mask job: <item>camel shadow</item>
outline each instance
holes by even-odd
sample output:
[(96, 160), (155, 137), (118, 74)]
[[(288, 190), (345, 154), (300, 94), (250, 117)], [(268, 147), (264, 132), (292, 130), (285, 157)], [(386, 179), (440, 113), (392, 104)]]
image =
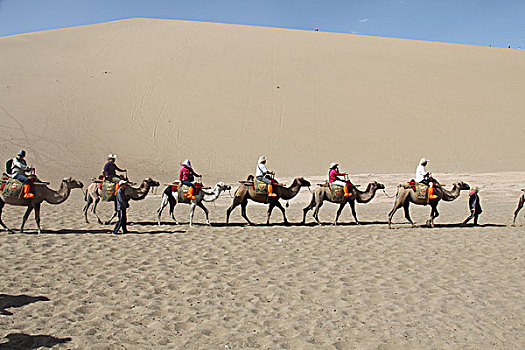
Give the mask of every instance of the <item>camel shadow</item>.
[(21, 333), (10, 333), (2, 339), (8, 341), (0, 344), (0, 350), (22, 350), (37, 349), (42, 347), (51, 348), (58, 344), (62, 344), (71, 341), (71, 338), (60, 338), (48, 335), (32, 335)]
[(341, 227), (356, 226), (363, 226), (382, 225), (386, 225), (389, 223), (386, 221), (360, 221), (358, 225), (356, 222), (338, 222), (337, 225), (334, 225), (333, 222), (321, 222), (321, 224), (316, 224), (318, 223), (314, 222), (307, 223), (301, 226), (332, 226), (336, 227), (343, 226)]
[(18, 308), (35, 302), (42, 301), (49, 301), (50, 299), (44, 296), (38, 296), (18, 295), (14, 295), (0, 294), (0, 315), (8, 316), (13, 315), (13, 313), (5, 309), (10, 308)]
[[(493, 224), (489, 223), (485, 224), (479, 224), (476, 226), (473, 224), (462, 225), (461, 223), (450, 223), (446, 224), (435, 224), (435, 228), (473, 228), (494, 227), (507, 227), (507, 225), (503, 224)], [(428, 228), (428, 226), (426, 225), (421, 225), (420, 227), (424, 228)]]
[[(112, 234), (112, 229), (109, 228), (105, 229), (59, 229), (55, 230), (51, 229), (47, 229), (42, 231), (42, 235), (49, 234)], [(150, 231), (146, 231), (142, 232), (130, 231), (126, 234), (152, 234), (173, 233), (184, 233), (187, 231), (183, 230), (170, 231), (162, 230), (154, 230)], [(26, 231), (22, 234), (33, 235), (38, 235), (37, 231), (33, 232), (26, 232)], [(134, 224), (133, 226), (139, 226), (141, 225)]]

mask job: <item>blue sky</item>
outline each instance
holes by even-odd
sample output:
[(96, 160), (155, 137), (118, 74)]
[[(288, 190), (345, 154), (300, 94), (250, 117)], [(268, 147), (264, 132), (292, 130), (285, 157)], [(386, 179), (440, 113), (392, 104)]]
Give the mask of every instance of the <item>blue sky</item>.
[(152, 17), (267, 26), (311, 30), (318, 27), (320, 31), (337, 32), (458, 43), (488, 46), (513, 47), (525, 48), (525, 0), (316, 0), (110, 0), (0, 0), (0, 36), (96, 23), (135, 17)]

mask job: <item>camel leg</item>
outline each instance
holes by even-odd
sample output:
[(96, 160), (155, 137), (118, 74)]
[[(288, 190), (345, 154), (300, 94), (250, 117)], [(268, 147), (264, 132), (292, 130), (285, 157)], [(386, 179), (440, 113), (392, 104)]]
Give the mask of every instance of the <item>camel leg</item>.
[(13, 231), (7, 227), (4, 223), (1, 218), (3, 208), (5, 204), (1, 199), (0, 202), (0, 224), (6, 231), (10, 233), (14, 233), (14, 231)]
[(193, 200), (191, 204), (190, 215), (190, 219), (189, 224), (191, 228), (193, 225), (193, 218), (195, 210), (196, 204)]
[(323, 204), (323, 201), (319, 201), (316, 206), (314, 210), (313, 216), (317, 223), (317, 224), (321, 225), (321, 222), (319, 220), (319, 211)]
[(85, 218), (86, 223), (89, 223), (88, 218), (88, 211), (90, 206), (93, 202), (93, 198), (88, 194), (86, 197), (86, 200), (87, 202), (84, 208), (83, 207), (83, 211)]
[(271, 202), (269, 205), (269, 207), (267, 213), (267, 223), (265, 224), (269, 225), (270, 223), (270, 217), (273, 210), (276, 205), (276, 203), (275, 202)]
[(406, 201), (403, 205), (403, 206), (405, 217), (409, 223), (410, 223), (412, 227), (415, 227), (415, 225), (410, 216), (409, 207), (410, 202)]
[(117, 215), (117, 203), (115, 199), (114, 206), (114, 211), (112, 216), (106, 223), (105, 221), (105, 225), (107, 225), (111, 224), (111, 222)]
[(352, 214), (357, 225), (359, 225), (360, 224), (357, 218), (355, 207), (355, 201), (350, 199), (349, 204), (351, 208)]
[(283, 215), (284, 224), (289, 224), (288, 220), (287, 219), (285, 214), (285, 210), (284, 208), (279, 201), (276, 201), (275, 204), (276, 207), (280, 209)]
[(334, 223), (334, 225), (337, 225), (337, 223), (341, 213), (343, 210), (346, 204), (346, 202), (344, 202), (340, 204), (338, 209), (336, 215)]
[(249, 200), (245, 199), (244, 200), (241, 204), (241, 211), (242, 217), (246, 220), (249, 225), (254, 225), (249, 219), (247, 216), (246, 208)]
[(302, 224), (306, 224), (305, 223), (307, 213), (315, 207), (316, 202), (315, 198), (315, 194), (312, 194), (312, 198), (311, 201), (308, 206), (303, 209), (303, 217)]
[(229, 218), (231, 213), (237, 206), (242, 204), (243, 200), (239, 197), (234, 197), (233, 201), (231, 205), (227, 210), (226, 217), (226, 224), (229, 224)]
[(102, 220), (98, 217), (98, 215), (96, 211), (98, 204), (100, 201), (100, 197), (98, 197), (94, 200), (93, 209), (92, 207), (92, 212), (96, 217), (98, 221), (99, 224), (103, 225), (103, 224)]
[(159, 208), (157, 211), (157, 220), (159, 227), (161, 224), (161, 216), (163, 209), (167, 206), (168, 202), (168, 200), (167, 195), (163, 194), (163, 195), (160, 207)]
[(35, 219), (38, 229), (38, 234), (41, 234), (42, 232), (40, 224), (40, 212), (41, 204), (39, 203), (40, 204), (36, 204), (34, 209), (35, 211)]
[(433, 206), (432, 207), (430, 215), (430, 227), (433, 228), (435, 227), (434, 220), (439, 214), (437, 211), (437, 207)]
[(520, 197), (517, 208), (514, 213), (514, 216), (512, 226), (515, 226), (517, 216), (522, 208), (523, 208), (525, 200), (525, 194), (522, 194)]
[(22, 219), (22, 223), (21, 225), (20, 232), (23, 233), (23, 230), (26, 222), (29, 216), (33, 209), (33, 206), (29, 205)]
[(198, 202), (197, 205), (198, 206), (205, 212), (206, 218), (206, 224), (209, 225), (210, 225), (209, 218), (209, 210), (204, 206), (203, 202)]
[(175, 217), (174, 214), (174, 209), (177, 203), (177, 201), (173, 195), (170, 197), (172, 198), (168, 197), (169, 204), (170, 206), (169, 213), (171, 217), (175, 222), (176, 225), (179, 225), (179, 223)]

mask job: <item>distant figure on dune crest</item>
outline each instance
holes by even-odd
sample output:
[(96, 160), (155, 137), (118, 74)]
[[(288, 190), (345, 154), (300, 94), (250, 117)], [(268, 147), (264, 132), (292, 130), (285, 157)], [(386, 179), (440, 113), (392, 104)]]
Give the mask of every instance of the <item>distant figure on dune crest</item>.
[(520, 211), (523, 207), (525, 203), (525, 188), (520, 190), (522, 191), (522, 194), (520, 196), (518, 203), (517, 209), (515, 210), (514, 215), (512, 226), (515, 226), (516, 224), (516, 218)]
[(482, 212), (481, 206), (480, 203), (479, 194), (478, 196), (479, 189), (477, 186), (473, 186), (469, 194), (469, 202), (470, 216), (465, 219), (462, 224), (462, 226), (464, 226), (472, 219), (474, 219), (474, 226), (478, 226), (478, 217)]
[(188, 190), (187, 199), (196, 199), (194, 194), (196, 187), (194, 183), (194, 177), (200, 177), (200, 175), (195, 172), (189, 159), (187, 159), (180, 163), (181, 167), (179, 174), (179, 181), (184, 185), (188, 186)]

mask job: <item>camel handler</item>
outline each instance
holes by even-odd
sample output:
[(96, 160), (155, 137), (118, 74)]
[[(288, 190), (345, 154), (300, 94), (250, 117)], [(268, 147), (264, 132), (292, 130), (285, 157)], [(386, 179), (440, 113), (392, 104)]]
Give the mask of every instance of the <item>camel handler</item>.
[(349, 174), (347, 173), (340, 173), (338, 168), (339, 164), (334, 162), (333, 161), (330, 165), (329, 174), (329, 183), (335, 185), (343, 187), (344, 191), (344, 197), (351, 197), (352, 195), (349, 191), (349, 187), (350, 181), (345, 181), (337, 177), (340, 176), (345, 176)]
[(261, 156), (258, 161), (258, 163), (256, 171), (256, 179), (267, 184), (268, 192), (268, 196), (271, 197), (275, 197), (278, 195), (274, 193), (273, 194), (273, 189), (274, 181), (271, 180), (273, 179), (268, 178), (268, 175), (275, 175), (275, 172), (271, 171), (268, 171), (265, 165), (267, 160), (265, 156)]
[(192, 167), (191, 162), (188, 158), (179, 164), (182, 166), (179, 173), (179, 181), (184, 185), (188, 186), (188, 191), (187, 198), (192, 199), (196, 199), (196, 196), (194, 196), (195, 186), (194, 182), (194, 177), (200, 177), (200, 175), (196, 173)]
[(23, 198), (27, 199), (34, 198), (34, 194), (30, 192), (30, 181), (26, 174), (26, 173), (34, 169), (27, 165), (25, 159), (26, 153), (24, 150), (20, 150), (15, 158), (12, 159), (11, 168), (11, 177), (23, 183)]
[(428, 164), (429, 160), (425, 158), (421, 158), (421, 159), (418, 166), (416, 170), (416, 174), (415, 181), (423, 184), (428, 185), (429, 189), (428, 191), (429, 199), (434, 199), (438, 198), (437, 195), (433, 195), (434, 189), (434, 185), (432, 181), (430, 181), (431, 175), (426, 169), (426, 165)]
[(109, 181), (114, 183), (118, 183), (123, 177), (116, 174), (116, 171), (122, 172), (126, 172), (126, 169), (120, 169), (115, 163), (117, 155), (113, 154), (110, 153), (107, 157), (107, 162), (104, 166), (103, 171), (104, 178)]
[(116, 195), (116, 207), (118, 216), (118, 220), (113, 231), (113, 234), (118, 234), (119, 229), (122, 228), (123, 233), (128, 233), (127, 226), (127, 208), (129, 208), (129, 203), (127, 197), (126, 199), (125, 190), (128, 184), (128, 180), (120, 180), (118, 184), (119, 184), (119, 188)]
[(472, 219), (474, 219), (474, 226), (478, 226), (478, 217), (482, 212), (481, 206), (480, 203), (479, 194), (478, 196), (479, 188), (475, 185), (471, 190), (469, 194), (469, 208), (471, 213), (469, 217), (463, 221), (462, 226), (464, 226)]

